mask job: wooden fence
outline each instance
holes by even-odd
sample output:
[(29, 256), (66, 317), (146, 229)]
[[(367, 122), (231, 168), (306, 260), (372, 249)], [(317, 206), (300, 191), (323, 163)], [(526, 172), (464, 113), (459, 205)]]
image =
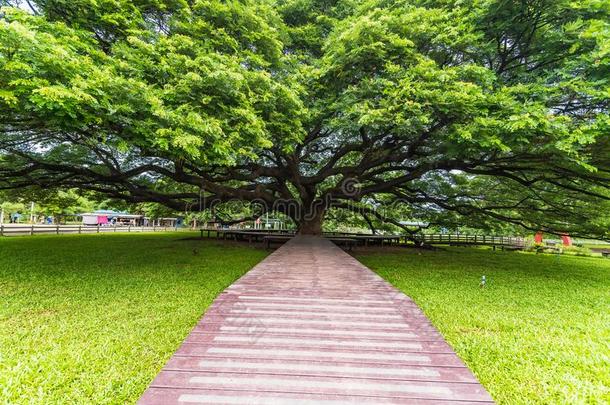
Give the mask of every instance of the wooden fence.
[(419, 241), (430, 245), (437, 244), (460, 245), (477, 245), (500, 246), (509, 246), (517, 248), (521, 248), (525, 247), (525, 239), (521, 237), (498, 236), (486, 235), (472, 235), (450, 234), (423, 234), (418, 236)]
[(32, 224), (34, 225), (24, 224), (0, 224), (0, 236), (16, 236), (46, 234), (48, 235), (53, 234), (59, 235), (62, 234), (87, 234), (102, 233), (125, 232), (158, 232), (177, 231), (181, 228), (158, 226), (131, 226), (129, 225), (123, 226), (77, 225), (42, 225)]
[[(0, 224), (0, 236), (9, 236), (49, 234), (88, 234), (122, 232), (161, 232), (187, 230), (191, 228), (180, 228), (164, 226), (123, 226), (119, 225), (107, 226), (70, 225), (8, 224)], [(478, 235), (436, 234), (423, 234), (416, 237), (419, 242), (431, 245), (437, 244), (458, 245), (482, 245), (521, 248), (525, 248), (525, 240), (521, 237)], [(204, 231), (208, 231), (208, 238), (211, 232), (216, 232), (217, 236), (222, 236), (226, 233), (239, 233), (239, 231), (232, 230), (200, 229), (202, 236)], [(400, 236), (390, 236), (368, 235), (370, 238), (396, 238), (400, 241)], [(351, 234), (360, 237), (366, 237), (367, 235)], [(341, 233), (328, 233), (328, 235), (338, 235)], [(290, 231), (275, 231), (280, 234)], [(253, 235), (257, 231), (245, 232)], [(265, 233), (260, 231), (261, 235)]]

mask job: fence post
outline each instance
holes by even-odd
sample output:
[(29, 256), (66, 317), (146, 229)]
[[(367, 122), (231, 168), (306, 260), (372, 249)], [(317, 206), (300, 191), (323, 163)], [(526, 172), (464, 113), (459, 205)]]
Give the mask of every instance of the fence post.
[(34, 235), (34, 224), (31, 225), (30, 234), (31, 236)]
[(128, 232), (131, 232), (131, 225), (128, 225)]
[(60, 228), (58, 224), (56, 226), (56, 235), (59, 235), (59, 230)]
[(97, 233), (100, 233), (100, 226), (98, 223), (97, 228)]
[(78, 233), (81, 234), (82, 232), (82, 225), (79, 225), (78, 229)]
[(4, 236), (4, 225), (0, 223), (0, 236)]

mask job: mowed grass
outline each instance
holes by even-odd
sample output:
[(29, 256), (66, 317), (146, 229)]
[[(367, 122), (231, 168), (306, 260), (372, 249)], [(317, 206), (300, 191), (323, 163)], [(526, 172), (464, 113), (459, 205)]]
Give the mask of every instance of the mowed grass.
[[(552, 404), (610, 403), (610, 260), (604, 259), (505, 252), (468, 248), (452, 248), (442, 251), (428, 251), (404, 250), (392, 253), (356, 254), (357, 258), (416, 301), (499, 404), (533, 403)], [(482, 275), (487, 276), (487, 287), (482, 289), (479, 285)]]
[(109, 235), (0, 238), (0, 403), (35, 403), (39, 404), (70, 403), (122, 404), (135, 402), (199, 319), (206, 308), (220, 292), (266, 256), (266, 252), (238, 245), (228, 246), (209, 240), (179, 240), (194, 235), (183, 233), (166, 234)]

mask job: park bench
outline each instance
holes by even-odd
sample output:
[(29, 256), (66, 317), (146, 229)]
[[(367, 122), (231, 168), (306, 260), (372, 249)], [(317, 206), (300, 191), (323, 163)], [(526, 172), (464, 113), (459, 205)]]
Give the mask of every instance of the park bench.
[(370, 244), (380, 244), (382, 247), (386, 244), (392, 245), (394, 244), (399, 245), (400, 241), (403, 236), (399, 235), (389, 235), (367, 234), (360, 233), (340, 232), (324, 232), (324, 236), (328, 238), (336, 237), (340, 237), (344, 238), (353, 239), (359, 242), (365, 246), (367, 246)]
[[(284, 243), (293, 238), (292, 236), (282, 235), (267, 235), (263, 237), (263, 240), (266, 248), (269, 249), (273, 243)], [(334, 237), (324, 237), (337, 245), (347, 248), (350, 252), (353, 248), (353, 247), (357, 242), (357, 240), (352, 238)]]
[(396, 245), (400, 244), (400, 236), (394, 235), (361, 235), (359, 236), (354, 236), (353, 238), (364, 241), (365, 246), (367, 246), (371, 243), (378, 243), (383, 247), (386, 243), (390, 245), (396, 244)]
[(272, 243), (284, 243), (291, 239), (292, 237), (293, 236), (275, 235), (267, 235), (263, 237), (263, 241), (264, 243), (266, 248), (268, 249), (270, 248)]
[(610, 256), (610, 249), (600, 248), (592, 248), (590, 249), (592, 252), (599, 253), (602, 255), (602, 257), (609, 258)]
[(339, 246), (341, 246), (345, 248), (347, 248), (347, 250), (352, 251), (357, 242), (357, 239), (352, 238), (336, 237), (324, 237)]

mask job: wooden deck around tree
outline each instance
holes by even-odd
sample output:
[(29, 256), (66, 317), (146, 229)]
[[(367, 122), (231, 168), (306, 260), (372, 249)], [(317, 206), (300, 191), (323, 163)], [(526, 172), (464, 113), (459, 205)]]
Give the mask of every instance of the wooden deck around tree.
[(269, 256), (221, 294), (141, 397), (140, 404), (370, 404), (418, 404), (481, 403), (492, 402), (489, 395), (412, 300), (329, 241), (321, 238), (297, 236)]

